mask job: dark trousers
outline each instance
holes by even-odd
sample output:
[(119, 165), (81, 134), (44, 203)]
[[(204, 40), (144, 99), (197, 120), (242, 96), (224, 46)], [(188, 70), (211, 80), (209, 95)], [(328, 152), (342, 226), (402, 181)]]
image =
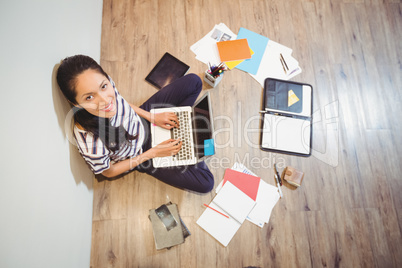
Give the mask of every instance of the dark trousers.
[[(159, 180), (176, 187), (190, 190), (202, 193), (206, 193), (212, 190), (214, 185), (214, 178), (207, 166), (203, 161), (193, 165), (176, 167), (158, 168), (153, 167), (152, 160), (149, 160), (136, 167), (136, 170), (151, 175)], [(161, 89), (139, 107), (149, 112), (153, 108), (157, 108), (173, 106), (192, 106), (196, 100), (202, 88), (202, 82), (198, 75), (192, 74), (188, 74)], [(149, 122), (145, 122), (145, 126), (148, 136), (142, 147), (144, 152), (151, 148), (150, 127)]]

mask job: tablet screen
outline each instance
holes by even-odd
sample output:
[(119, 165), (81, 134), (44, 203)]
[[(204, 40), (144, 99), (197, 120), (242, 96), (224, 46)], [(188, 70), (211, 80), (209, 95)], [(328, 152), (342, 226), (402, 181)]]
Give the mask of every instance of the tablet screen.
[(147, 81), (159, 89), (167, 85), (186, 74), (190, 68), (189, 66), (172, 55), (166, 52), (156, 65), (151, 71), (145, 79)]

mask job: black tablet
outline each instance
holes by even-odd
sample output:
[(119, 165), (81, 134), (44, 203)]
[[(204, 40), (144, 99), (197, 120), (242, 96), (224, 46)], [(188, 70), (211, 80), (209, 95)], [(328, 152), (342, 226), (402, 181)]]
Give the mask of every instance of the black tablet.
[(166, 52), (156, 65), (147, 76), (145, 80), (153, 85), (159, 89), (167, 85), (186, 74), (190, 68), (189, 66), (172, 55)]

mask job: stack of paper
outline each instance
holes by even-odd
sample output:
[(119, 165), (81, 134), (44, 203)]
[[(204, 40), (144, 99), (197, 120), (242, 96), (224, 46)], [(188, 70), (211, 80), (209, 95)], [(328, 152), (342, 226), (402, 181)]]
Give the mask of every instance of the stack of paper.
[[(278, 188), (272, 185), (267, 183), (263, 180), (260, 180), (256, 201), (256, 205), (250, 213), (247, 218), (247, 220), (253, 223), (262, 228), (266, 222), (268, 223), (272, 210), (276, 204), (280, 197), (278, 190)], [(243, 165), (239, 163), (235, 163), (231, 169), (240, 172), (251, 175), (257, 177), (257, 175), (252, 172)], [(219, 192), (224, 182), (224, 180), (216, 187), (216, 192)]]
[(238, 171), (233, 169), (227, 169), (223, 180), (217, 190), (218, 193), (198, 220), (197, 224), (219, 241), (223, 246), (227, 246), (246, 218), (262, 228), (264, 222), (268, 222), (270, 215), (272, 209), (280, 197), (275, 186), (267, 184), (258, 177), (250, 174), (249, 170), (243, 170), (247, 172)]
[(208, 65), (208, 64), (218, 66), (221, 62), (217, 45), (217, 42), (232, 40), (234, 40), (237, 38), (236, 34), (231, 31), (224, 23), (220, 23), (219, 25), (215, 25), (213, 29), (200, 40), (194, 44), (190, 47), (191, 51), (196, 54), (196, 59)]
[[(224, 23), (215, 26), (214, 29), (203, 38), (189, 48), (196, 54), (196, 58), (206, 64), (217, 65), (221, 62), (224, 62), (230, 70), (235, 67), (240, 70), (247, 72), (263, 86), (266, 78), (272, 78), (288, 80), (302, 72), (298, 62), (292, 55), (292, 49), (273, 41), (266, 37), (241, 27), (237, 35), (232, 32)], [(222, 50), (220, 46), (226, 46)]]
[(235, 68), (248, 72), (263, 86), (265, 78), (270, 77), (284, 80), (288, 80), (298, 74), (302, 71), (297, 60), (292, 57), (292, 49), (282, 45), (267, 38), (244, 28), (240, 28), (237, 38), (239, 39), (246, 38), (250, 47), (255, 53), (250, 60), (246, 60)]

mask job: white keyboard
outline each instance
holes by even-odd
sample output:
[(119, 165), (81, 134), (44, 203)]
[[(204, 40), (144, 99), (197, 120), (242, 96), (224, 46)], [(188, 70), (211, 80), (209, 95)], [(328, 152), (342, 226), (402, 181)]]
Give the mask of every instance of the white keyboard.
[(194, 150), (191, 137), (191, 130), (190, 126), (191, 122), (191, 116), (190, 112), (186, 111), (181, 111), (179, 112), (175, 112), (178, 118), (179, 124), (179, 128), (172, 128), (171, 133), (172, 139), (180, 139), (182, 142), (182, 146), (179, 152), (174, 156), (172, 157), (176, 160), (188, 160), (194, 157)]

